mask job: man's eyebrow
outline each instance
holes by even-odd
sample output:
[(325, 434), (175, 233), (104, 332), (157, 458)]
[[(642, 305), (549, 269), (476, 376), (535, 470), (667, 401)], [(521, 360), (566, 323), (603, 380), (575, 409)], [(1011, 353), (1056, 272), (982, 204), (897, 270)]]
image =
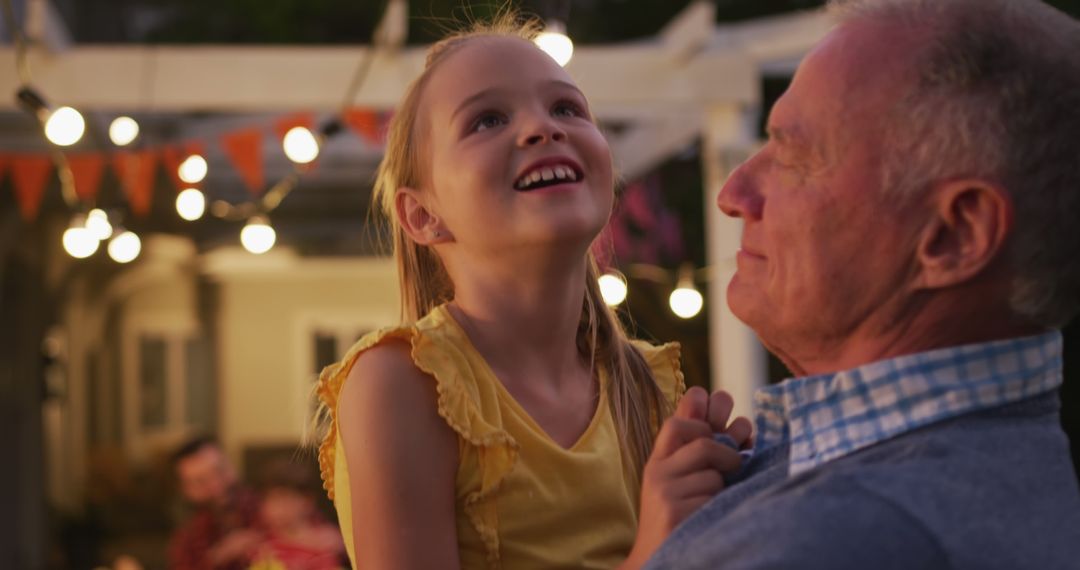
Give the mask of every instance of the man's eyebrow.
[(765, 129), (769, 139), (786, 146), (799, 141), (800, 137), (798, 137), (794, 130), (789, 128), (775, 125), (770, 125)]
[(769, 125), (766, 129), (768, 138), (789, 151), (804, 152), (810, 152), (814, 150), (814, 146), (802, 130), (792, 126)]

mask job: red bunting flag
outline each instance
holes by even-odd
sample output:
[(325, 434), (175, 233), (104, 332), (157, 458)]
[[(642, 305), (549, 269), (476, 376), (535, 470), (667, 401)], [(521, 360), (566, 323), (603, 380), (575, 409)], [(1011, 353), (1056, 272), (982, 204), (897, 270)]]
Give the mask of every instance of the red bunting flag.
[(254, 196), (259, 196), (265, 192), (262, 158), (262, 134), (259, 129), (252, 128), (233, 132), (221, 136), (222, 147), (237, 169), (249, 191)]
[(46, 155), (13, 155), (11, 164), (13, 177), (13, 184), (20, 211), (25, 220), (32, 221), (37, 217), (42, 200), (45, 187), (51, 167), (51, 161)]
[(288, 131), (296, 127), (302, 127), (306, 128), (314, 134), (314, 118), (312, 113), (297, 113), (291, 115), (285, 116), (277, 120), (274, 125), (274, 131), (279, 142), (283, 140)]
[(76, 195), (82, 200), (93, 202), (98, 194), (104, 166), (104, 155), (87, 153), (85, 154), (75, 154), (67, 156), (67, 161), (72, 173)]
[(343, 121), (368, 143), (380, 145), (382, 137), (380, 123), (377, 113), (371, 110), (362, 108), (353, 108), (345, 111)]
[(156, 155), (154, 150), (149, 149), (138, 151), (122, 151), (113, 155), (113, 165), (129, 203), (131, 210), (136, 216), (144, 217), (150, 212), (155, 175)]
[(169, 145), (162, 148), (161, 153), (162, 164), (165, 169), (169, 179), (172, 183), (178, 192), (189, 186), (179, 178), (179, 167), (188, 155), (178, 146)]

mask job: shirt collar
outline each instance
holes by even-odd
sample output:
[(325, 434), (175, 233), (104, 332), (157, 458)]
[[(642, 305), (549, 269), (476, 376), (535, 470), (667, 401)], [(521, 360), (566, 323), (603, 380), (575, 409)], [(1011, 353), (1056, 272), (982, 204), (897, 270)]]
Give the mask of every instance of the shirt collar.
[(757, 429), (757, 449), (762, 450), (786, 442), (790, 443), (789, 475), (795, 475), (863, 448), (931, 423), (1028, 398), (1057, 388), (1062, 382), (1062, 338), (1059, 330), (1040, 335), (940, 349), (883, 360), (836, 373), (793, 378), (757, 391), (754, 404)]

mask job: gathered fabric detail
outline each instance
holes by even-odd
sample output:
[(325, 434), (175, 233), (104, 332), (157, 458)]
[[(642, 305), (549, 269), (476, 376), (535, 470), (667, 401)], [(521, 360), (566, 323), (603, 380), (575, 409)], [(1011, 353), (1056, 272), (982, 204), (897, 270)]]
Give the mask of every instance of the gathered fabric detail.
[(471, 447), (475, 453), (461, 455), (461, 461), (476, 461), (476, 466), (459, 465), (458, 470), (473, 469), (479, 474), (479, 488), (466, 489), (462, 497), (464, 513), (483, 541), (490, 568), (500, 567), (498, 521), (495, 497), (501, 482), (513, 469), (518, 457), (518, 443), (500, 424), (497, 413), (493, 416), (494, 422), (485, 417), (497, 403), (466, 375), (476, 368), (460, 346), (460, 339), (453, 338), (456, 329), (446, 326), (445, 319), (453, 318), (440, 308), (413, 324), (383, 329), (366, 335), (353, 346), (339, 363), (325, 367), (320, 376), (317, 393), (330, 418), (328, 429), (319, 449), (319, 464), (324, 487), (332, 501), (334, 496), (335, 447), (338, 435), (338, 400), (344, 381), (357, 357), (363, 352), (388, 340), (399, 339), (410, 343), (412, 359), (416, 367), (436, 380), (438, 413), (458, 436), (460, 445)]
[(686, 390), (684, 375), (681, 369), (681, 345), (677, 342), (671, 342), (656, 346), (642, 340), (631, 340), (632, 344), (641, 354), (653, 374), (657, 384), (667, 398), (673, 412), (679, 401)]

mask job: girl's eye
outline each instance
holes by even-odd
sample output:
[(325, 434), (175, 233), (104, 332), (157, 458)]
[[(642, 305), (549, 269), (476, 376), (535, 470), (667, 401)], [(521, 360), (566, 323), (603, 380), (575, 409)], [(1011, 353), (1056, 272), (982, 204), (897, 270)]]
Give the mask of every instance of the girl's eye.
[(495, 113), (484, 113), (477, 117), (473, 122), (470, 129), (470, 132), (477, 132), (496, 127), (504, 123), (505, 120), (502, 116)]
[(552, 111), (553, 115), (561, 117), (585, 117), (585, 112), (578, 104), (568, 101), (564, 101), (556, 104)]

